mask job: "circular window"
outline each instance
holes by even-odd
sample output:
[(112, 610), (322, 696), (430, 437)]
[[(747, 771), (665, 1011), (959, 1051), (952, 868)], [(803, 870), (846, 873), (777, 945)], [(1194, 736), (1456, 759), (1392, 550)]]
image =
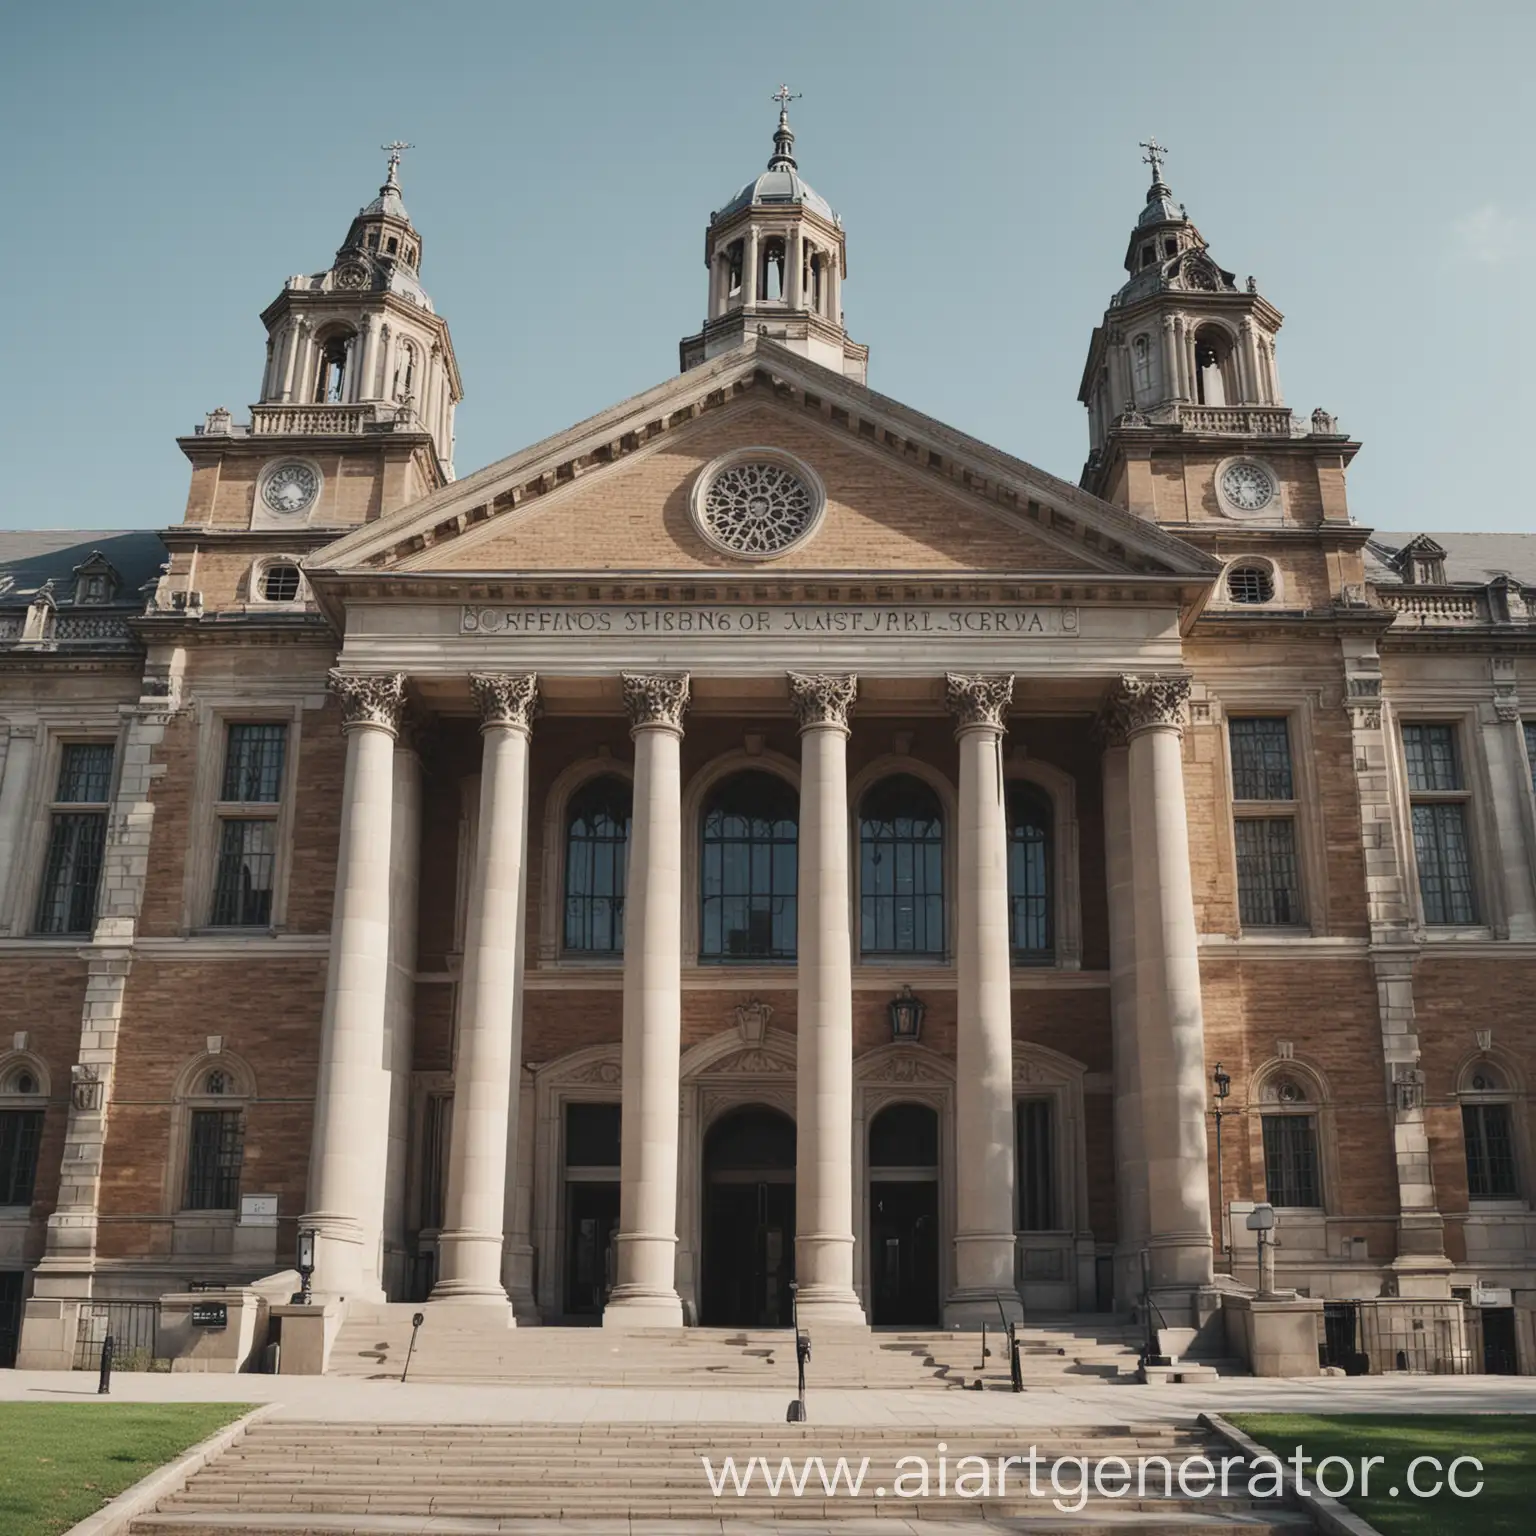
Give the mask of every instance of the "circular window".
[(300, 574), (296, 565), (286, 562), (273, 562), (265, 567), (261, 574), (261, 594), (267, 602), (281, 603), (292, 602), (297, 598), (300, 586)]
[(1255, 564), (1233, 566), (1228, 572), (1226, 583), (1229, 601), (1242, 604), (1262, 604), (1270, 602), (1275, 595), (1273, 576), (1267, 567)]
[(33, 1094), (38, 1091), (36, 1078), (29, 1072), (23, 1071), (15, 1077), (13, 1084), (14, 1091), (19, 1094)]
[(262, 500), (269, 509), (280, 514), (290, 515), (305, 512), (314, 502), (320, 489), (320, 476), (311, 465), (298, 461), (285, 461), (271, 468), (266, 475), (261, 490)]
[(1229, 508), (1240, 513), (1253, 514), (1269, 509), (1277, 497), (1277, 487), (1274, 478), (1266, 468), (1250, 460), (1239, 460), (1228, 465), (1220, 474), (1218, 484), (1222, 498)]
[(693, 515), (700, 532), (714, 546), (741, 559), (762, 560), (779, 557), (803, 543), (814, 531), (824, 510), (825, 494), (813, 470), (790, 456), (771, 449), (748, 449), (716, 461), (701, 471), (693, 494)]

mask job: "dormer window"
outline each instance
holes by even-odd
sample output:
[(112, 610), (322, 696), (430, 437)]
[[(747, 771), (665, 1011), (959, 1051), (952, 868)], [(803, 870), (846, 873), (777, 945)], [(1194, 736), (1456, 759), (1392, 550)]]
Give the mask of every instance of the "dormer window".
[(1446, 585), (1445, 561), (1446, 551), (1434, 540), (1426, 535), (1419, 535), (1403, 547), (1394, 560), (1406, 585)]
[(74, 580), (73, 599), (75, 605), (98, 605), (110, 602), (116, 590), (119, 579), (116, 571), (100, 551), (95, 551), (73, 571)]
[(1424, 555), (1416, 556), (1412, 561), (1412, 583), (1417, 584), (1443, 585), (1445, 581), (1444, 562), (1443, 557)]

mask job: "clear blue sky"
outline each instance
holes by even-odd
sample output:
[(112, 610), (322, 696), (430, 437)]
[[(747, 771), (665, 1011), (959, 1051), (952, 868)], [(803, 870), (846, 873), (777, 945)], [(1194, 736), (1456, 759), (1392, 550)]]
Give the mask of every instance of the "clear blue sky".
[(290, 273), (321, 270), (383, 175), (382, 141), (409, 139), (403, 189), (425, 243), (423, 281), (452, 328), (468, 395), (459, 413), (458, 471), (470, 471), (676, 372), (676, 342), (702, 319), (704, 222), (767, 159), (779, 80), (804, 93), (792, 110), (802, 171), (844, 216), (850, 253), (844, 307), (854, 337), (871, 345), (871, 386), (1075, 481), (1087, 444), (1076, 388), (1091, 329), (1122, 277), (1119, 261), (1148, 179), (1136, 143), (1154, 133), (1172, 148), (1167, 177), (1226, 267), (1248, 275), (1285, 314), (1279, 369), (1292, 407), (1326, 406), (1365, 444), (1350, 478), (1356, 517), (1382, 527), (1532, 527), (1527, 448), (1536, 420), (1532, 270), (1536, 220), (1530, 61), (1536, 54), (1536, 7), (1526, 4), (921, 3), (412, 3), (54, 3), (10, 6), (0, 24), (0, 277), (0, 526), (160, 526), (180, 519), (188, 472), (173, 440), (221, 402), (242, 413), (258, 386), (265, 338), (257, 317)]

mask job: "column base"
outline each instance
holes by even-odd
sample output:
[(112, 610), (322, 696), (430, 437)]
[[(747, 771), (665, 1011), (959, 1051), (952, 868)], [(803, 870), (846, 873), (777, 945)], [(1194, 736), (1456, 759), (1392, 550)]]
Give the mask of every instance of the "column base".
[(684, 1324), (682, 1302), (676, 1293), (622, 1286), (616, 1288), (609, 1298), (602, 1316), (602, 1327), (626, 1330), (654, 1328), (682, 1328)]
[(942, 1318), (944, 1329), (979, 1330), (984, 1324), (990, 1328), (997, 1328), (1005, 1321), (1018, 1322), (1022, 1320), (1023, 1305), (1016, 1289), (1012, 1285), (984, 1291), (956, 1290), (944, 1302)]
[(502, 1234), (460, 1229), (443, 1231), (438, 1238), (438, 1278), (429, 1297), (434, 1302), (447, 1300), (492, 1305), (511, 1305), (501, 1277), (503, 1241)]
[(435, 1287), (427, 1302), (429, 1325), (453, 1325), (457, 1323), (476, 1329), (511, 1329), (517, 1326), (514, 1310), (510, 1301), (504, 1293), (500, 1298), (478, 1295), (454, 1295), (440, 1296)]
[(868, 1331), (868, 1322), (858, 1296), (850, 1290), (834, 1287), (803, 1287), (797, 1292), (796, 1310), (800, 1324), (804, 1327), (842, 1328)]
[(1153, 1234), (1147, 1239), (1152, 1287), (1155, 1292), (1164, 1289), (1195, 1291), (1209, 1289), (1214, 1284), (1214, 1242), (1209, 1230)]

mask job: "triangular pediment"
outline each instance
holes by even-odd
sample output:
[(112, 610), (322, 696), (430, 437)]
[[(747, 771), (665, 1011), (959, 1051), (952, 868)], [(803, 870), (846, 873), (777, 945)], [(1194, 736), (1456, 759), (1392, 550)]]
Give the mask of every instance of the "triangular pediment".
[[(306, 563), (312, 571), (436, 575), (561, 574), (596, 571), (691, 575), (781, 576), (838, 573), (923, 575), (979, 574), (1209, 579), (1218, 568), (1206, 555), (1149, 523), (760, 338), (524, 451), (512, 455), (313, 554)], [(766, 448), (811, 468), (826, 506), (810, 537), (779, 558), (748, 563), (703, 536), (691, 502), (705, 467), (749, 448)]]

